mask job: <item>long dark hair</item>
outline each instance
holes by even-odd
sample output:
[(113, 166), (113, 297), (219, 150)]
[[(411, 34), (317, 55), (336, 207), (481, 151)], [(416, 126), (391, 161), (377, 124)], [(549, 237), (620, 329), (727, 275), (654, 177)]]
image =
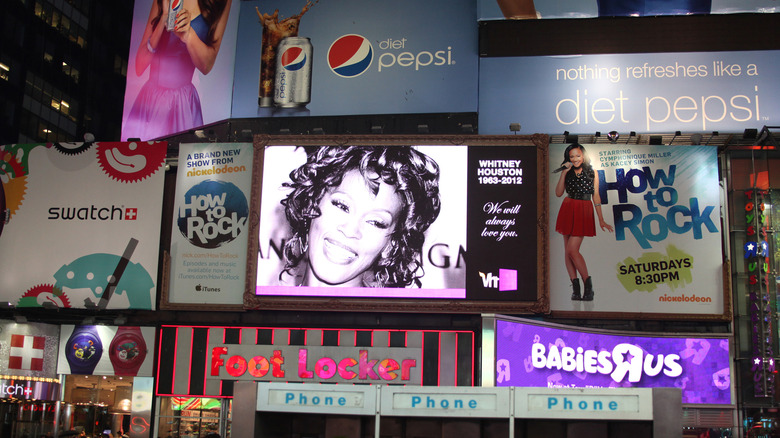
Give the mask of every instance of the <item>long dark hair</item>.
[(322, 146), (306, 148), (307, 162), (289, 174), (292, 181), (282, 184), (293, 190), (281, 202), (293, 233), (283, 248), (285, 267), (280, 276), (285, 272), (290, 275), (306, 256), (307, 238), (311, 221), (321, 215), (318, 205), (325, 194), (340, 185), (346, 172), (358, 169), (372, 192), (377, 193), (381, 182), (394, 187), (401, 200), (402, 208), (396, 229), (391, 232), (389, 254), (383, 255), (373, 268), (374, 276), (369, 285), (377, 287), (406, 287), (412, 284), (421, 285), (419, 278), (425, 275), (420, 262), (425, 232), (438, 216), (440, 211), (439, 180), (439, 165), (426, 155), (408, 146)]
[[(581, 166), (583, 171), (587, 177), (593, 179), (595, 175), (592, 165), (590, 163), (590, 158), (585, 149), (581, 144), (577, 143), (572, 143), (565, 149), (564, 154), (564, 158), (561, 164), (562, 165), (570, 161), (569, 154), (571, 150), (576, 149), (580, 149), (583, 155), (583, 162)], [(574, 177), (574, 172), (569, 172), (566, 176), (567, 180)]]

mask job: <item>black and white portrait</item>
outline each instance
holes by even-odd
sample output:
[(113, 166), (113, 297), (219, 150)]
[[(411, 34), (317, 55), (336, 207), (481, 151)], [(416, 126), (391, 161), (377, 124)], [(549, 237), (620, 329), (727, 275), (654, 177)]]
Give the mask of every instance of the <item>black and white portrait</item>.
[[(290, 286), (302, 289), (288, 294), (354, 296), (353, 290), (362, 296), (410, 296), (424, 298), (433, 290), (433, 297), (451, 296), (447, 289), (465, 289), (466, 203), (466, 146), (271, 146), (265, 149), (259, 233), (257, 293), (272, 295)], [(408, 289), (415, 292), (386, 292), (392, 289)], [(326, 288), (343, 288), (330, 294)]]

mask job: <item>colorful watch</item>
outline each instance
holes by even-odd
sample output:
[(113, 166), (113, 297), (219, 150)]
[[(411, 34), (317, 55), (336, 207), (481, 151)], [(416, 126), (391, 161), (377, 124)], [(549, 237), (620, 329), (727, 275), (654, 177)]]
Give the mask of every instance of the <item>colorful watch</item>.
[(136, 376), (147, 355), (147, 346), (143, 336), (139, 327), (118, 327), (117, 331), (110, 345), (109, 352), (109, 357), (113, 366), (115, 375), (121, 375)]
[(70, 367), (72, 374), (76, 374), (91, 375), (103, 354), (103, 346), (95, 326), (76, 326), (69, 338), (66, 344), (66, 350), (65, 355)]

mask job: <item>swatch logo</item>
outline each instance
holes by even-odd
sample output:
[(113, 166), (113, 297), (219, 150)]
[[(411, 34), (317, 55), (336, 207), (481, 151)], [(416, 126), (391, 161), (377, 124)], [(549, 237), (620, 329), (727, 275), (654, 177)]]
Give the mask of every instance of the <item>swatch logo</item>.
[(342, 36), (332, 43), (328, 51), (327, 58), (330, 69), (337, 75), (341, 77), (350, 78), (358, 76), (365, 72), (371, 65), (373, 58), (373, 48), (371, 44), (365, 37), (359, 35), (352, 34)]
[(133, 221), (138, 219), (138, 208), (119, 206), (101, 207), (94, 205), (79, 207), (51, 207), (48, 211), (48, 220), (70, 220), (93, 221), (107, 221), (124, 220)]
[(301, 47), (289, 47), (282, 55), (281, 60), (281, 64), (284, 69), (290, 71), (295, 71), (299, 70), (306, 64), (307, 60), (306, 55), (304, 51)]
[(484, 288), (490, 288), (497, 289), (500, 291), (513, 291), (517, 290), (517, 271), (508, 269), (499, 269), (499, 275), (496, 276), (492, 273), (487, 273), (479, 272)]

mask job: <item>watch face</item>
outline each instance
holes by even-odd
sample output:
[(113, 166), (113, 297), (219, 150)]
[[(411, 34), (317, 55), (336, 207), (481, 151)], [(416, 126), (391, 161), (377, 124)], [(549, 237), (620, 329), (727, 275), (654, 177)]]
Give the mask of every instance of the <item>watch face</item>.
[(67, 345), (66, 358), (72, 367), (91, 367), (97, 364), (101, 357), (103, 351), (102, 344), (96, 333), (89, 332), (76, 329), (70, 339)]
[(131, 367), (139, 367), (146, 357), (146, 345), (142, 337), (134, 333), (126, 333), (124, 334), (117, 334), (111, 344), (109, 354), (112, 361), (116, 366)]

